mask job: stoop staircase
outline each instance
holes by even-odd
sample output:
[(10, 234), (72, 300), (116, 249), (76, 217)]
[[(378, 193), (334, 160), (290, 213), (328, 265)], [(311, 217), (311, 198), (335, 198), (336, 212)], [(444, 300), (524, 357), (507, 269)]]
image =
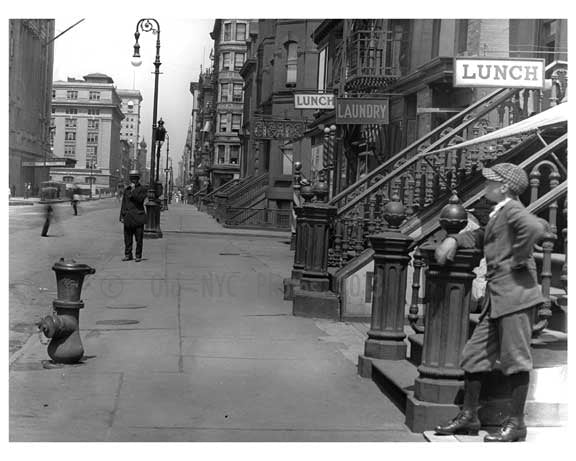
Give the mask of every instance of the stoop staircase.
[[(567, 269), (566, 259), (567, 235), (567, 124), (553, 125), (531, 133), (439, 153), (434, 151), (499, 129), (527, 118), (529, 113), (542, 111), (561, 102), (566, 95), (567, 81), (567, 64), (558, 62), (547, 66), (546, 75), (553, 83), (551, 91), (507, 89), (497, 90), (469, 107), (382, 164), (369, 174), (333, 198), (329, 204), (339, 207), (331, 230), (328, 263), (332, 275), (331, 288), (340, 295), (342, 320), (347, 318), (345, 281), (372, 263), (374, 253), (368, 236), (387, 229), (382, 210), (392, 197), (398, 197), (406, 208), (407, 216), (399, 230), (414, 239), (410, 275), (412, 287), (406, 294), (410, 334), (408, 338), (409, 354), (402, 360), (373, 360), (371, 369), (359, 369), (360, 375), (372, 378), (406, 415), (406, 423), (413, 431), (423, 432), (454, 416), (458, 409), (459, 399), (449, 404), (434, 404), (435, 412), (422, 411), (428, 404), (414, 399), (414, 384), (422, 357), (426, 296), (423, 290), (426, 275), (418, 249), (422, 243), (442, 240), (445, 234), (438, 224), (438, 216), (455, 189), (464, 208), (473, 210), (481, 225), (486, 221), (490, 206), (482, 197), (482, 167), (505, 161), (516, 163), (525, 169), (530, 179), (530, 189), (520, 198), (530, 210), (550, 223), (553, 232), (544, 240), (536, 255), (543, 292), (548, 301), (539, 311), (535, 320), (533, 348), (535, 361), (527, 410), (527, 424), (534, 426), (553, 426), (565, 424), (567, 420)], [(506, 413), (509, 397), (499, 372), (494, 372), (482, 396), (484, 402), (480, 415), (485, 426), (498, 425)], [(474, 328), (476, 320), (473, 313), (470, 318), (470, 332)]]

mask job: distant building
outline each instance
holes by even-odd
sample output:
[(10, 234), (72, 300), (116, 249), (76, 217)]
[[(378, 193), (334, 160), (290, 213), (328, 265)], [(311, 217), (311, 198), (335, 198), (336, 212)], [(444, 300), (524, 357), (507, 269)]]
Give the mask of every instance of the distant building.
[(128, 144), (129, 150), (129, 159), (128, 170), (136, 166), (136, 160), (138, 145), (140, 138), (141, 112), (142, 95), (139, 90), (118, 89), (117, 93), (121, 100), (121, 110), (125, 117), (121, 123), (120, 139)]
[(104, 74), (95, 73), (84, 76), (82, 81), (69, 77), (67, 81), (54, 81), (52, 93), (52, 138), (54, 155), (77, 160), (74, 168), (52, 168), (50, 172), (52, 180), (72, 183), (93, 184), (115, 188), (121, 180), (122, 156), (122, 149), (120, 141), (121, 123), (124, 118), (121, 108), (121, 100), (111, 78)]
[(48, 179), (48, 170), (44, 165), (44, 160), (49, 161), (51, 157), (49, 138), (50, 126), (50, 93), (52, 84), (53, 62), (53, 42), (55, 27), (53, 19), (10, 19), (9, 24), (9, 185), (14, 187), (16, 196), (23, 196), (25, 183), (31, 183), (31, 192), (36, 189), (40, 182)]

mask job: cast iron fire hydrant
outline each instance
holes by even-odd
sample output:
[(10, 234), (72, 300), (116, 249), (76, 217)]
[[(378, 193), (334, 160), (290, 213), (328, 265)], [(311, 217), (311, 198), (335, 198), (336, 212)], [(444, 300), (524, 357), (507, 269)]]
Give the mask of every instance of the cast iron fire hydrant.
[(51, 268), (56, 272), (57, 284), (57, 298), (52, 302), (55, 314), (44, 317), (37, 325), (47, 338), (52, 338), (48, 346), (47, 352), (51, 359), (56, 363), (70, 364), (79, 362), (83, 358), (84, 351), (79, 332), (79, 310), (85, 306), (80, 298), (83, 281), (86, 275), (95, 273), (95, 269), (85, 264), (80, 264), (72, 260), (66, 260), (62, 258)]

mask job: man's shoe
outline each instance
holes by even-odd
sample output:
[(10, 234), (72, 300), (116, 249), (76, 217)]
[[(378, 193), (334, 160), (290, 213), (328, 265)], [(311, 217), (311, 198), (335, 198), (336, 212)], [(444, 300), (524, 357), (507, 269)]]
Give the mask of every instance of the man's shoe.
[(484, 437), (484, 442), (509, 442), (526, 441), (527, 429), (524, 423), (514, 418), (508, 418), (495, 433), (489, 434)]
[(438, 435), (453, 435), (457, 434), (464, 435), (477, 435), (481, 426), (480, 420), (478, 418), (476, 412), (466, 410), (462, 410), (456, 417), (446, 424), (437, 426), (434, 431)]
[(133, 259), (132, 256), (124, 256), (126, 257), (122, 258), (122, 261), (129, 261)]
[(143, 258), (137, 257), (135, 258), (135, 262), (140, 262), (142, 259)]

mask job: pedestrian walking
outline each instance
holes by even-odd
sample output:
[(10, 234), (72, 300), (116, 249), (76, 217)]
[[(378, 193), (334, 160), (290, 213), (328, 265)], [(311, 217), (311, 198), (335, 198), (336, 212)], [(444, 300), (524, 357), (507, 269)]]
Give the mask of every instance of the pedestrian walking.
[(147, 218), (144, 206), (144, 202), (146, 198), (147, 190), (139, 183), (140, 175), (137, 170), (131, 170), (129, 176), (131, 184), (125, 188), (123, 195), (120, 213), (120, 222), (123, 222), (124, 226), (125, 255), (122, 261), (128, 261), (133, 259), (132, 249), (133, 245), (133, 239), (136, 239), (135, 262), (140, 262), (142, 258), (144, 226)]
[(48, 203), (47, 203), (44, 208), (44, 218), (45, 218), (41, 234), (42, 237), (47, 237), (48, 235), (49, 225), (50, 227), (51, 222), (54, 217), (54, 210), (52, 204)]
[(79, 190), (76, 187), (73, 191), (71, 203), (74, 212), (74, 216), (78, 216), (78, 205), (80, 198)]
[(502, 163), (481, 170), (486, 180), (484, 195), (488, 200), (496, 204), (485, 227), (449, 237), (443, 241), (436, 251), (436, 258), (440, 265), (453, 258), (458, 248), (479, 248), (483, 250), (486, 261), (486, 289), (479, 322), (463, 350), (460, 364), (465, 373), (463, 405), (458, 415), (451, 421), (435, 428), (438, 435), (467, 434), (477, 434), (480, 427), (480, 422), (477, 414), (481, 389), (486, 374), (492, 370), (498, 360), (511, 390), (510, 415), (496, 432), (489, 434), (484, 438), (484, 442), (512, 442), (525, 440), (527, 431), (524, 421), (524, 410), (529, 384), (529, 373), (533, 366), (530, 346), (534, 308), (544, 302), (538, 283), (535, 262), (533, 256), (533, 246), (544, 234), (548, 228), (548, 224), (527, 211), (518, 198), (528, 186), (528, 178), (523, 169), (510, 163)]

